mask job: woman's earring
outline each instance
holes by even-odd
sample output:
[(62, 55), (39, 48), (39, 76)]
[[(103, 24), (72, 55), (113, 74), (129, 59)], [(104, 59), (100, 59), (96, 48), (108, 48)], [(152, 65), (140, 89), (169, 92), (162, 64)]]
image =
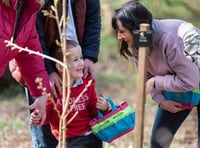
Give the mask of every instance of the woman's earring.
[(69, 64), (66, 66), (69, 68), (71, 68), (71, 65)]

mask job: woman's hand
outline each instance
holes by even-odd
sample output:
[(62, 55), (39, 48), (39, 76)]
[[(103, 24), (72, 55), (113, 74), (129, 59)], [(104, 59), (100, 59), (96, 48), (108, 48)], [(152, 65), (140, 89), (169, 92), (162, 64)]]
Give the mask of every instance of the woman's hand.
[(179, 103), (174, 101), (168, 100), (164, 100), (166, 101), (162, 101), (159, 106), (159, 107), (168, 111), (172, 113), (176, 113), (177, 112), (185, 110), (184, 109), (181, 103)]
[(110, 104), (107, 100), (102, 97), (99, 97), (98, 101), (97, 99), (96, 107), (102, 111), (105, 112), (103, 111), (107, 111), (111, 109), (111, 105)]

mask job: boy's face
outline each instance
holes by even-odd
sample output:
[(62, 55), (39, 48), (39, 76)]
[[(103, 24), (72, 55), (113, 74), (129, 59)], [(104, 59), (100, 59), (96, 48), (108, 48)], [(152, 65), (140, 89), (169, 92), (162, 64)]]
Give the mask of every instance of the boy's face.
[(70, 53), (67, 58), (67, 60), (69, 67), (69, 71), (70, 77), (71, 79), (75, 79), (83, 77), (83, 73), (84, 63), (82, 53), (81, 47), (79, 46), (77, 46), (77, 47), (69, 49), (68, 48), (68, 52), (70, 52)]

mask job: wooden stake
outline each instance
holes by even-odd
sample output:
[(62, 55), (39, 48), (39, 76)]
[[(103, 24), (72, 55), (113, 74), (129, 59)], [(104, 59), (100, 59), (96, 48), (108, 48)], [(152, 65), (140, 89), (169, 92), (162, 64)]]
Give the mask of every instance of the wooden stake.
[[(134, 139), (134, 148), (142, 148), (143, 140), (144, 121), (144, 116), (145, 108), (144, 108), (146, 97), (146, 86), (147, 64), (147, 58), (149, 51), (149, 47), (139, 47), (138, 65), (138, 69), (137, 86), (137, 90), (136, 107), (136, 118), (135, 131), (136, 133)], [(149, 24), (141, 24), (140, 26), (140, 30), (142, 31), (146, 31), (150, 29), (150, 28)]]
[[(66, 147), (66, 134), (67, 130), (66, 123), (66, 119), (65, 119), (63, 114), (65, 114), (64, 110), (65, 111), (64, 107), (67, 102), (66, 95), (66, 81), (70, 81), (69, 79), (67, 80), (66, 78), (67, 74), (65, 69), (63, 72), (63, 111), (61, 118), (61, 121), (59, 122), (63, 122), (59, 125), (61, 125), (62, 135), (61, 134), (62, 138), (62, 148)], [(62, 0), (62, 7), (63, 5), (62, 9), (63, 23), (63, 28), (61, 36), (62, 40), (61, 39), (62, 44), (63, 54), (63, 63), (67, 65), (67, 61), (66, 56), (67, 51), (66, 46), (67, 46), (66, 37), (66, 5), (67, 7), (66, 2), (66, 0)], [(69, 87), (68, 88), (69, 90)], [(69, 94), (69, 91), (68, 92)]]

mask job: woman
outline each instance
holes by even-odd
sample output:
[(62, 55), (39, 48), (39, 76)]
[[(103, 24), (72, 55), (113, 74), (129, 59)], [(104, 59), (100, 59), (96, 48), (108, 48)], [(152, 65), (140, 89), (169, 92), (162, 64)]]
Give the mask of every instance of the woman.
[[(138, 2), (129, 1), (116, 10), (112, 19), (112, 24), (113, 28), (117, 31), (117, 35), (118, 39), (122, 41), (121, 47), (119, 51), (120, 55), (126, 58), (130, 57), (134, 57), (136, 65), (138, 61), (138, 49), (134, 45), (134, 37), (132, 33), (133, 30), (139, 30), (139, 24), (144, 23), (150, 24), (151, 28), (153, 32), (153, 40), (154, 45), (149, 54), (148, 59), (148, 65), (147, 69), (148, 75), (148, 80), (146, 83), (146, 94), (151, 92), (151, 96), (153, 100), (157, 102), (158, 106), (157, 113), (155, 119), (151, 137), (151, 148), (158, 148), (169, 147), (174, 135), (186, 117), (190, 113), (191, 109), (184, 109), (181, 102), (180, 103), (176, 101), (172, 100), (166, 100), (163, 91), (170, 92), (186, 92), (191, 91), (197, 88), (199, 83), (199, 69), (189, 60), (185, 57), (183, 53), (184, 47), (183, 41), (179, 38), (178, 39), (177, 31), (179, 27), (185, 21), (172, 19), (160, 20), (153, 20), (151, 12)], [(200, 113), (198, 105), (198, 113)], [(200, 136), (200, 132), (198, 135)]]

